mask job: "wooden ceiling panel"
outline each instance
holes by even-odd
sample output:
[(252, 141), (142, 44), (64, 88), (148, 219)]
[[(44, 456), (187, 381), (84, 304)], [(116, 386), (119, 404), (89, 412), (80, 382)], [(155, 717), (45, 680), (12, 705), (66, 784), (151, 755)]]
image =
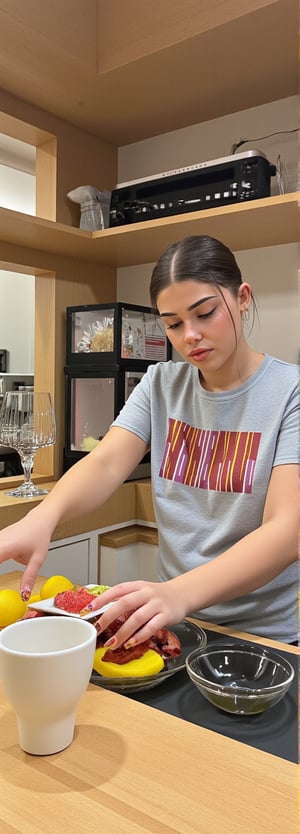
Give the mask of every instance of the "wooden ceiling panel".
[[(47, 14), (48, 34), (40, 11), (36, 23), (31, 19), (33, 11), (42, 5), (38, 0), (0, 0), (0, 86), (9, 92), (66, 120), (115, 145), (125, 144), (297, 94), (298, 82), (297, 25), (297, 0), (269, 1), (256, 11), (239, 18), (240, 0), (230, 0), (231, 11), (236, 5), (236, 18), (217, 26), (227, 4), (220, 0), (214, 3), (216, 26), (172, 45), (134, 60), (127, 56), (127, 63), (116, 69), (98, 75), (93, 47), (85, 58), (93, 37), (90, 29), (95, 16), (87, 17), (85, 0), (55, 0)], [(61, 6), (72, 20), (70, 32), (66, 32), (67, 24), (62, 25)], [(82, 32), (83, 53), (78, 60), (78, 40)], [(88, 9), (95, 10), (95, 0), (91, 0)], [(245, 0), (246, 8), (252, 0)], [(26, 21), (21, 23), (21, 12)]]
[(114, 0), (113, 4), (104, 0), (98, 0), (99, 42), (99, 74), (110, 71), (187, 40), (232, 21), (240, 17), (273, 4), (276, 0), (238, 0), (179, 0), (161, 0), (154, 10), (153, 4), (140, 0)]
[[(36, 0), (4, 0), (0, 0), (1, 42), (1, 53), (15, 44), (14, 57), (17, 65), (22, 46), (21, 33), (24, 40), (23, 50), (27, 46), (32, 53), (32, 60), (36, 49), (45, 49), (45, 59), (47, 63), (47, 54), (63, 55), (70, 58), (77, 64), (85, 66), (91, 70), (97, 72), (97, 0), (52, 0), (48, 3)], [(26, 50), (26, 66), (31, 66), (29, 57)], [(21, 43), (14, 43), (14, 35)], [(1, 64), (4, 59), (1, 55)], [(44, 73), (42, 66), (42, 76)]]

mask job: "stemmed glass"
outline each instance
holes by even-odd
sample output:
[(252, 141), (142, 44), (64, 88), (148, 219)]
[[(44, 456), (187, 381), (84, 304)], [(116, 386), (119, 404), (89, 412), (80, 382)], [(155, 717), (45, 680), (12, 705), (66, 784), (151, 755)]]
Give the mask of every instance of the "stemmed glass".
[(16, 489), (8, 491), (7, 495), (19, 497), (33, 497), (39, 495), (46, 494), (49, 490), (38, 488), (34, 485), (31, 478), (35, 454), (39, 448), (54, 445), (56, 438), (56, 430), (55, 417), (50, 394), (45, 392), (18, 392), (6, 392), (3, 400), (0, 413), (0, 444), (16, 449), (20, 457), (24, 475), (24, 483)]

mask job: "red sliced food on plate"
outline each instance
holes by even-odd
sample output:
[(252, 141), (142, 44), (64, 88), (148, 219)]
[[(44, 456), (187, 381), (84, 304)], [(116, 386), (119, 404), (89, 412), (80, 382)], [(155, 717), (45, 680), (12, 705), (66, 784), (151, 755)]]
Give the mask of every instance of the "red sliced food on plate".
[[(165, 659), (172, 657), (179, 657), (182, 651), (182, 647), (179, 639), (175, 633), (166, 628), (162, 628), (142, 643), (127, 649), (123, 645), (115, 649), (108, 649), (105, 653), (102, 659), (105, 662), (113, 662), (122, 665), (132, 660), (140, 658), (148, 649), (154, 650)], [(133, 612), (129, 611), (121, 617), (117, 618), (102, 632), (98, 634), (97, 643), (97, 647), (103, 647), (108, 639), (114, 635)], [(97, 630), (97, 622), (95, 626)]]
[(83, 587), (76, 590), (68, 590), (57, 594), (54, 599), (54, 605), (57, 607), (70, 613), (80, 613), (89, 603), (95, 599), (95, 595), (91, 594), (86, 588)]
[(138, 659), (144, 655), (149, 648), (148, 641), (137, 645), (127, 649), (124, 646), (124, 645), (116, 649), (112, 650), (107, 649), (105, 653), (102, 658), (102, 662), (112, 662), (121, 665), (128, 663), (129, 661)]

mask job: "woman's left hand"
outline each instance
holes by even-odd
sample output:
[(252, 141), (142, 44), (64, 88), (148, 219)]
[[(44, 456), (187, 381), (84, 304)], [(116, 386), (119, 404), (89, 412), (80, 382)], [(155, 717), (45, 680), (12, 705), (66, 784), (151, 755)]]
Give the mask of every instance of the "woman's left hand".
[(139, 580), (120, 584), (112, 587), (99, 596), (91, 605), (91, 610), (95, 611), (108, 603), (113, 602), (112, 606), (103, 613), (97, 622), (97, 629), (98, 633), (104, 632), (113, 621), (132, 612), (114, 635), (105, 645), (110, 648), (114, 649), (124, 644), (127, 648), (141, 643), (148, 639), (161, 628), (180, 622), (186, 615), (185, 605), (178, 591), (178, 578), (164, 582), (151, 582)]

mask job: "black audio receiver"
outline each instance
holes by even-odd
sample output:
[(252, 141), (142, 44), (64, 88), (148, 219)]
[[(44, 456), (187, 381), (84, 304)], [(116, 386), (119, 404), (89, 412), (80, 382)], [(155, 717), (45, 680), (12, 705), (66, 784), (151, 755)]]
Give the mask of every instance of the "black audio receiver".
[(257, 199), (270, 196), (270, 180), (276, 173), (276, 166), (270, 163), (261, 151), (251, 150), (246, 152), (166, 172), (158, 175), (119, 184), (112, 190), (110, 209), (110, 227), (112, 227), (204, 209)]

